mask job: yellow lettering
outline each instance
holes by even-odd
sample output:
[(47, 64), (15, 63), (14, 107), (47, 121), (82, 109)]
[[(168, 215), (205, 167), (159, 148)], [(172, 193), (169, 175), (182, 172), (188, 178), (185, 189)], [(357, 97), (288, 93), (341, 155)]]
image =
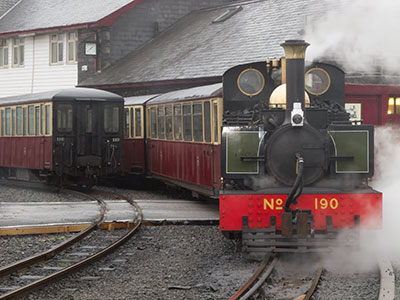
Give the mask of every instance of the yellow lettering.
[(283, 200), (279, 198), (276, 200), (276, 210), (281, 210), (283, 209), (282, 204), (283, 206)]
[(327, 199), (323, 198), (320, 200), (321, 209), (327, 209), (328, 205), (328, 203)]
[(264, 210), (267, 210), (267, 206), (270, 208), (268, 209), (274, 210), (274, 199), (271, 199), (270, 201), (266, 199), (264, 199)]
[(326, 198), (320, 198), (322, 199), (315, 198), (315, 203), (314, 201), (315, 206), (315, 210), (321, 209), (324, 210), (328, 208), (332, 209), (334, 210), (338, 208), (339, 203), (337, 199), (336, 198), (332, 198), (329, 202)]
[(338, 205), (338, 200), (334, 198), (332, 198), (330, 202), (330, 206), (333, 210), (337, 209)]

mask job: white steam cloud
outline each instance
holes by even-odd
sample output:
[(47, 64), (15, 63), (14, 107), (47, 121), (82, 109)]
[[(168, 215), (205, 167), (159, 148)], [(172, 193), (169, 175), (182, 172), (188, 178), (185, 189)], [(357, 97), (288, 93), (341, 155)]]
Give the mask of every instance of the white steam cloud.
[(394, 72), (400, 70), (400, 37), (399, 33), (400, 23), (398, 17), (400, 13), (400, 1), (396, 0), (357, 0), (353, 1), (343, 0), (325, 0), (321, 7), (321, 12), (307, 18), (305, 30), (305, 40), (311, 44), (307, 52), (307, 59), (312, 60), (317, 60), (323, 58), (334, 58), (337, 60), (346, 62), (347, 67), (351, 67), (351, 71), (370, 71), (375, 69), (372, 65), (383, 67), (385, 71)]
[(400, 237), (399, 233), (400, 223), (400, 152), (400, 141), (398, 138), (398, 133), (394, 130), (384, 127), (375, 129), (375, 179), (372, 186), (377, 190), (383, 192), (383, 231), (378, 234), (381, 241), (380, 245), (382, 249), (390, 250), (396, 259), (400, 259)]

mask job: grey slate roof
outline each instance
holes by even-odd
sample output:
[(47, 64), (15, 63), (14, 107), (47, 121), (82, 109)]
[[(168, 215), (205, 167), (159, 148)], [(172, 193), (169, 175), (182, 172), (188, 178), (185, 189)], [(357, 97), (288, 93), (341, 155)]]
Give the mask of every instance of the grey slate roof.
[[(286, 39), (300, 38), (305, 25), (306, 16), (310, 7), (315, 11), (326, 9), (322, 1), (312, 0), (266, 0), (241, 3), (242, 9), (231, 17), (221, 23), (212, 23), (215, 19), (225, 13), (230, 8), (226, 6), (198, 11), (190, 14), (178, 22), (156, 39), (148, 43), (143, 47), (131, 53), (111, 67), (81, 83), (82, 86), (117, 84), (211, 77), (222, 75), (224, 71), (235, 65), (255, 61), (261, 61), (269, 57), (280, 57), (284, 54), (280, 44)], [(240, 4), (236, 3), (230, 7), (239, 5)]]
[(49, 28), (96, 22), (102, 19), (117, 10), (134, 1), (132, 0), (45, 0), (23, 0), (8, 13), (4, 17), (0, 19), (0, 33), (15, 32)]
[(62, 89), (43, 92), (20, 95), (0, 98), (0, 106), (14, 104), (20, 105), (21, 104), (37, 101), (46, 101), (51, 100), (55, 101), (60, 100), (76, 100), (83, 101), (96, 100), (100, 101), (109, 100), (124, 100), (121, 96), (110, 92), (97, 89), (87, 88), (69, 88), (65, 89)]
[(19, 0), (1, 0), (0, 3), (0, 18), (16, 4)]

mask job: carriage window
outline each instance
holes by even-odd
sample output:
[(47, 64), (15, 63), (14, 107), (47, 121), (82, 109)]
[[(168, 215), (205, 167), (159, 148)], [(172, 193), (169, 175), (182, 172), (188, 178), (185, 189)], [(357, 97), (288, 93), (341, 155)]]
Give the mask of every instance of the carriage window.
[(130, 136), (133, 137), (134, 135), (134, 117), (133, 108), (130, 108)]
[(117, 133), (119, 130), (119, 108), (120, 107), (116, 106), (106, 105), (104, 111), (104, 131), (108, 133)]
[(15, 129), (16, 125), (15, 127), (16, 123), (16, 109), (14, 108), (12, 108), (12, 133), (10, 133), (14, 136), (16, 132), (16, 127)]
[(197, 141), (203, 141), (203, 130), (202, 111), (202, 104), (200, 103), (194, 103), (193, 106), (193, 130), (194, 140)]
[(31, 105), (29, 106), (28, 107), (28, 134), (30, 135), (34, 135), (34, 107), (35, 106)]
[(57, 112), (57, 127), (58, 131), (63, 132), (71, 132), (72, 130), (72, 122), (73, 124), (72, 117), (72, 105), (70, 104), (61, 104), (63, 105), (58, 105)]
[(214, 142), (218, 142), (219, 140), (219, 134), (218, 117), (218, 105), (219, 104), (215, 103), (213, 105), (213, 117), (214, 137)]
[(192, 121), (191, 108), (191, 104), (184, 104), (183, 107), (183, 122), (184, 140), (187, 141), (191, 141), (192, 139)]
[(175, 140), (182, 140), (182, 115), (181, 106), (180, 104), (176, 104), (175, 106), (174, 104), (174, 136)]
[(44, 111), (43, 108), (44, 110), (44, 106), (42, 103), (40, 106), (40, 135), (43, 135), (44, 127), (43, 129), (44, 124), (43, 126)]
[(163, 139), (165, 138), (165, 123), (164, 112), (164, 108), (163, 106), (159, 106), (157, 109), (157, 114), (158, 132), (158, 138)]
[(36, 135), (40, 135), (40, 108), (41, 107), (37, 106), (35, 108), (35, 133)]
[(1, 129), (0, 136), (4, 136), (4, 110), (1, 110), (0, 113), (1, 111), (0, 116), (0, 127)]
[(23, 107), (23, 134), (24, 136), (27, 135), (28, 130), (28, 126), (27, 111), (27, 107)]
[(398, 115), (400, 115), (400, 97), (389, 97), (388, 102), (388, 110), (387, 114), (389, 115), (393, 114)]
[(141, 109), (139, 108), (135, 108), (135, 137), (141, 137), (142, 135), (142, 131), (141, 114)]
[(34, 107), (35, 106), (32, 105), (28, 106), (28, 134), (30, 135), (34, 135), (35, 130), (34, 125), (35, 116), (34, 115), (35, 112)]
[(172, 107), (173, 106), (169, 105), (165, 107), (165, 115), (166, 137), (168, 140), (172, 140), (173, 136), (172, 135)]
[(23, 118), (23, 114), (22, 107), (17, 107), (16, 112), (16, 135), (22, 135), (23, 133), (23, 121), (22, 123)]
[(92, 133), (93, 129), (93, 112), (92, 108), (88, 105), (86, 107), (86, 133)]
[(8, 107), (5, 111), (5, 134), (6, 136), (10, 136), (11, 134), (11, 109), (9, 108)]
[(45, 120), (46, 118), (45, 125), (46, 125), (45, 128), (45, 134), (48, 135), (50, 134), (51, 118), (50, 105), (46, 105), (45, 108), (45, 115), (46, 113)]
[(210, 120), (211, 122), (210, 113), (210, 102), (206, 101), (205, 103), (204, 101), (204, 128), (205, 138), (205, 142), (211, 142), (211, 129)]
[(130, 125), (129, 118), (130, 120), (129, 115), (129, 107), (128, 109), (124, 109), (125, 117), (125, 126), (124, 130), (125, 138), (129, 138), (129, 131)]
[(157, 136), (157, 128), (156, 119), (157, 121), (156, 114), (156, 108), (154, 107), (150, 109), (151, 119), (151, 136), (152, 138), (156, 138)]

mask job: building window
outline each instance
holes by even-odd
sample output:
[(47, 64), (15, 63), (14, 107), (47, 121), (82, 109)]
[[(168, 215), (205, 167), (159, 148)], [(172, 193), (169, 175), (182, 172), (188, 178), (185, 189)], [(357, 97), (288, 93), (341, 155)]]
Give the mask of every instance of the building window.
[(2, 40), (0, 40), (0, 67), (8, 67), (8, 41), (4, 39)]
[(13, 66), (23, 66), (24, 64), (24, 39), (22, 38), (14, 38), (13, 41)]
[(58, 64), (63, 62), (64, 44), (64, 34), (54, 34), (52, 35), (51, 36), (51, 43), (50, 52), (51, 64)]
[(387, 114), (390, 115), (400, 115), (400, 97), (389, 97), (388, 102), (388, 109)]
[(77, 33), (75, 32), (71, 32), (67, 33), (67, 62), (69, 63), (73, 63), (77, 62), (77, 39), (78, 41)]

